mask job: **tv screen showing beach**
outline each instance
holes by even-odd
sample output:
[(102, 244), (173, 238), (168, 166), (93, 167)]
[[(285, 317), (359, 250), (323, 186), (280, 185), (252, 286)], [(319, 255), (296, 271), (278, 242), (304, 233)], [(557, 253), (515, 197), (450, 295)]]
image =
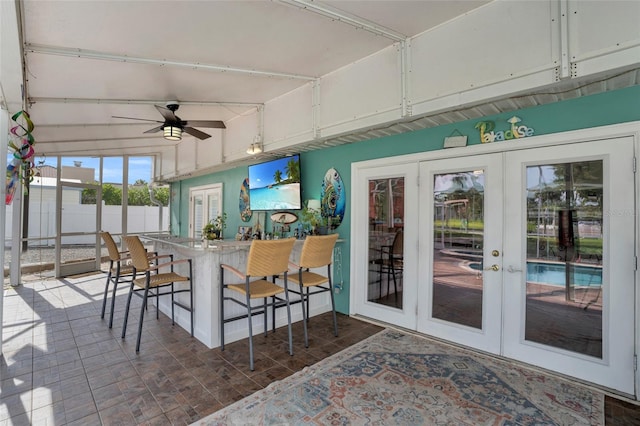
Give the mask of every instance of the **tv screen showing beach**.
[(254, 165), (249, 166), (248, 170), (249, 180), (249, 191), (250, 207), (251, 211), (266, 210), (295, 209), (301, 209), (300, 166), (299, 154)]

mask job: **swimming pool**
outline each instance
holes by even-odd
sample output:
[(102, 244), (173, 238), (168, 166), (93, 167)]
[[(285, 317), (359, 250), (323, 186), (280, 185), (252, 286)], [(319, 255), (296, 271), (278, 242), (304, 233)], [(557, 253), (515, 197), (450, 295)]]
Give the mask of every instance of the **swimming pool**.
[[(559, 263), (533, 262), (527, 262), (527, 281), (532, 282), (549, 284), (553, 285), (564, 286), (566, 278), (565, 271), (565, 264)], [(602, 285), (602, 267), (585, 265), (571, 265), (571, 277), (574, 285), (579, 286), (593, 286), (597, 287)]]
[[(540, 283), (564, 287), (566, 278), (565, 273), (565, 264), (560, 263), (530, 262), (527, 262), (527, 282)], [(572, 265), (572, 280), (574, 285), (578, 286), (589, 287), (589, 286), (598, 287), (602, 285), (602, 267), (598, 266), (580, 265)], [(474, 270), (478, 271), (482, 271), (481, 263), (477, 262), (471, 262), (465, 265)]]

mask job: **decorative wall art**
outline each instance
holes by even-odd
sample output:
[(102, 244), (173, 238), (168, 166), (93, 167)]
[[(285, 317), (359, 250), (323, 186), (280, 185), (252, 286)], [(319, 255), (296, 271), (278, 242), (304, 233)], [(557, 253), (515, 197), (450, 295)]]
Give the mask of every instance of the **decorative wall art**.
[(238, 232), (236, 235), (236, 240), (240, 241), (251, 240), (252, 238), (252, 227), (250, 226), (239, 226), (238, 228)]
[(299, 218), (294, 214), (290, 212), (286, 211), (277, 211), (279, 212), (274, 212), (270, 217), (272, 222), (282, 224), (288, 224), (286, 225), (296, 222)]
[(250, 208), (249, 181), (249, 179), (247, 176), (241, 185), (239, 199), (239, 209), (241, 220), (244, 222), (249, 222), (252, 216), (252, 212)]
[(496, 130), (496, 125), (494, 121), (483, 121), (476, 123), (475, 128), (479, 131), (481, 143), (485, 143), (530, 137), (534, 135), (535, 131), (534, 129), (523, 124), (519, 124), (523, 121), (519, 117), (514, 116), (506, 121), (510, 124), (510, 128), (506, 130)]
[(298, 217), (294, 214), (290, 212), (286, 211), (277, 211), (270, 216), (272, 223), (274, 235), (278, 235), (281, 237), (285, 237), (285, 233), (287, 233), (291, 230), (289, 225), (297, 221)]
[(335, 228), (339, 226), (344, 218), (346, 202), (346, 195), (343, 182), (341, 177), (337, 170), (330, 168), (326, 173), (322, 185), (321, 210), (322, 217), (328, 218), (330, 228)]
[(13, 156), (12, 160), (8, 161), (6, 173), (6, 186), (5, 205), (11, 205), (14, 196), (18, 181), (22, 179), (26, 182), (33, 180), (34, 169), (33, 165), (35, 152), (34, 148), (35, 140), (31, 133), (32, 133), (35, 127), (26, 111), (19, 111), (10, 118), (17, 124), (10, 129), (8, 146)]

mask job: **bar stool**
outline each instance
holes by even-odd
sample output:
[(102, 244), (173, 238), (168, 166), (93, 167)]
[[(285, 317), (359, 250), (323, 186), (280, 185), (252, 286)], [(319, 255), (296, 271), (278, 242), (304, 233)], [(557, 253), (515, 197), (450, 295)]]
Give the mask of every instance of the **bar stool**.
[[(295, 240), (292, 238), (277, 240), (254, 240), (250, 246), (245, 273), (227, 264), (220, 264), (220, 284), (219, 313), (221, 350), (224, 350), (224, 327), (226, 323), (248, 318), (250, 365), (250, 370), (254, 371), (254, 362), (252, 317), (263, 313), (264, 323), (264, 333), (267, 337), (267, 311), (270, 306), (274, 310), (280, 307), (286, 307), (287, 311), (288, 325), (289, 353), (293, 355), (291, 316), (287, 282), (288, 262)], [(248, 312), (225, 319), (224, 306), (224, 301), (231, 301), (245, 308)], [(244, 282), (237, 284), (225, 284), (225, 270)], [(284, 281), (284, 288), (274, 283), (277, 276), (282, 276)], [(262, 306), (252, 306), (252, 299), (263, 299)], [(280, 299), (275, 296), (284, 292), (286, 298)], [(225, 296), (225, 290), (228, 290), (229, 295)], [(270, 276), (273, 282), (267, 281)], [(272, 302), (267, 302), (270, 296)], [(272, 326), (275, 330), (275, 320)]]
[[(112, 328), (115, 305), (115, 301), (118, 283), (130, 283), (133, 275), (134, 269), (132, 264), (130, 255), (128, 251), (120, 252), (111, 234), (105, 230), (100, 232), (101, 237), (104, 242), (109, 254), (109, 268), (106, 281), (101, 314), (101, 319), (104, 319), (110, 284), (113, 283), (113, 287), (111, 299), (111, 308), (109, 322), (109, 328)], [(147, 252), (148, 261), (157, 264), (160, 258), (168, 258), (168, 255), (158, 256), (157, 252)]]
[[(309, 318), (309, 299), (311, 295), (327, 292), (330, 294), (333, 318), (334, 330), (334, 336), (338, 336), (337, 320), (336, 316), (331, 274), (331, 266), (334, 246), (338, 238), (338, 234), (329, 234), (331, 235), (311, 236), (307, 236), (304, 242), (300, 257), (299, 264), (290, 262), (290, 267), (296, 269), (295, 273), (291, 273), (288, 280), (299, 285), (299, 291), (291, 289), (290, 291), (299, 295), (302, 307), (304, 330), (305, 347), (308, 347), (308, 336), (307, 325)], [(325, 276), (310, 271), (311, 268), (317, 268), (327, 266), (327, 275)], [(314, 292), (310, 292), (311, 287), (315, 288)], [(326, 288), (322, 284), (327, 284)]]
[(105, 231), (101, 231), (100, 235), (108, 251), (109, 257), (109, 268), (106, 281), (103, 299), (101, 315), (101, 319), (104, 319), (110, 284), (113, 283), (113, 287), (111, 299), (111, 308), (109, 320), (109, 328), (112, 328), (116, 293), (117, 287), (119, 283), (131, 282), (131, 278), (134, 270), (133, 266), (127, 262), (131, 260), (128, 252), (119, 252), (118, 248), (111, 234)]
[[(131, 299), (134, 293), (143, 298), (143, 303), (141, 308), (136, 347), (136, 353), (139, 353), (144, 315), (147, 305), (147, 301), (150, 291), (156, 298), (156, 315), (158, 319), (158, 297), (165, 295), (171, 295), (171, 311), (172, 325), (174, 325), (174, 307), (177, 306), (188, 311), (190, 316), (192, 338), (194, 333), (194, 323), (192, 265), (192, 259), (173, 260), (173, 255), (169, 255), (172, 261), (150, 266), (143, 244), (137, 236), (125, 236), (124, 239), (131, 256), (134, 272), (127, 301), (122, 333), (122, 338), (125, 338)], [(174, 264), (188, 263), (189, 276), (180, 275), (174, 272)], [(175, 299), (173, 295), (184, 292), (190, 292), (190, 302), (189, 306)], [(188, 282), (188, 288), (175, 289), (174, 283)], [(160, 268), (170, 267), (170, 272), (160, 272)], [(161, 291), (163, 287), (170, 287), (169, 290)], [(143, 296), (137, 293), (143, 291)]]

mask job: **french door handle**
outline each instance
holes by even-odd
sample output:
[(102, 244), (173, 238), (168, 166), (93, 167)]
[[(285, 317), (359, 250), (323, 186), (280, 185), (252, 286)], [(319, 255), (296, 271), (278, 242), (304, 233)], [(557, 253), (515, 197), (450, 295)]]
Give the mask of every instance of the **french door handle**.
[(507, 272), (512, 273), (523, 272), (523, 270), (521, 269), (515, 268), (511, 265), (509, 265), (507, 269)]
[(482, 270), (489, 271), (498, 271), (500, 269), (498, 265), (496, 264), (494, 264), (487, 268), (485, 268)]

